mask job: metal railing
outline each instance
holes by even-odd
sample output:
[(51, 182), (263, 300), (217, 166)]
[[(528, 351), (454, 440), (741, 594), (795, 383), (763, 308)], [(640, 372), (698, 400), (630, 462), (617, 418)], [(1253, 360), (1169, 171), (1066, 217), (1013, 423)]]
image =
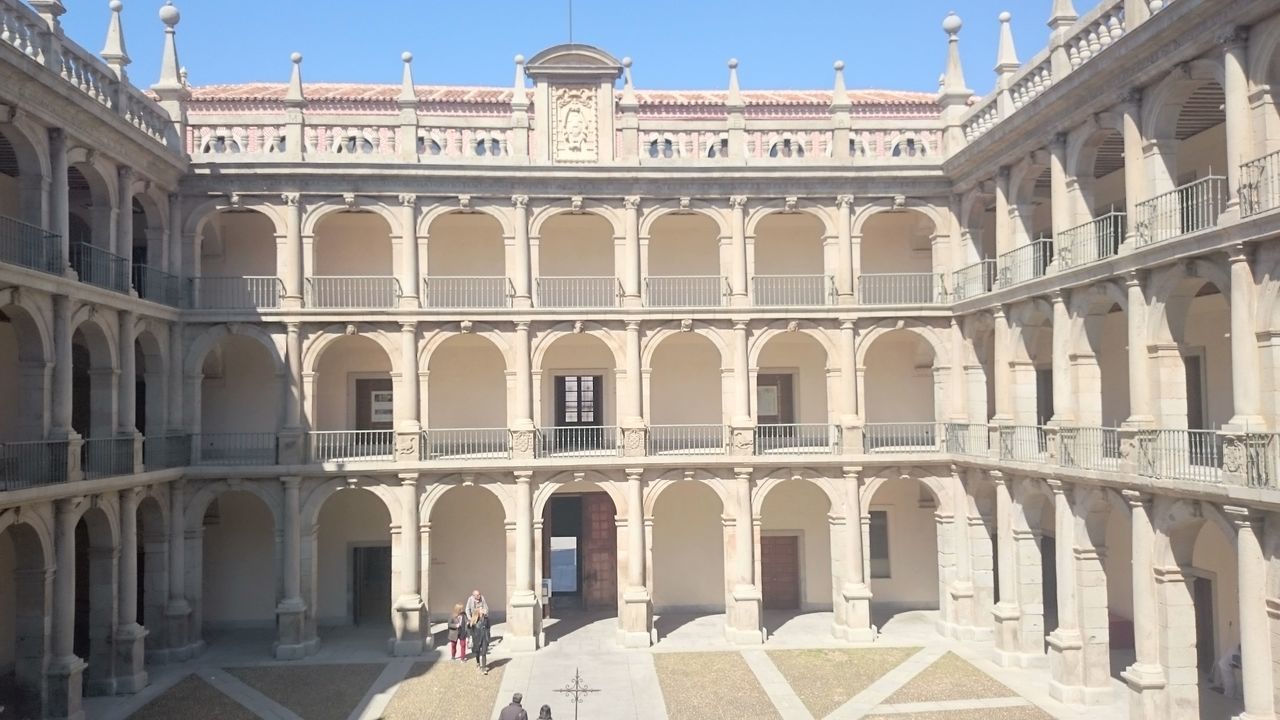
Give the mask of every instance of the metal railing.
[(1140, 475), (1164, 479), (1178, 479), (1199, 482), (1220, 482), (1222, 463), (1222, 437), (1214, 430), (1143, 430), (1138, 432), (1137, 439)]
[(191, 464), (192, 436), (187, 434), (169, 434), (143, 437), (143, 460), (144, 466), (147, 471), (184, 467)]
[(645, 279), (645, 302), (648, 307), (718, 307), (723, 306), (730, 290), (726, 279), (720, 276), (651, 276)]
[(616, 307), (621, 293), (621, 286), (615, 277), (551, 277), (546, 276), (537, 278), (537, 302), (540, 307), (559, 308), (599, 308)]
[(82, 469), (86, 479), (92, 479), (133, 474), (135, 470), (134, 463), (134, 438), (130, 436), (105, 438), (86, 438), (83, 443), (81, 457)]
[(141, 264), (134, 264), (133, 269), (133, 286), (137, 291), (140, 298), (173, 307), (180, 307), (182, 303), (182, 286), (179, 278), (169, 273)]
[(205, 433), (192, 435), (192, 465), (274, 465), (277, 461), (277, 437), (275, 433), (256, 432), (258, 433)]
[(68, 474), (67, 466), (69, 446), (68, 441), (25, 441), (0, 443), (0, 490), (16, 490), (66, 482)]
[(971, 456), (986, 457), (989, 452), (989, 439), (988, 426), (984, 424), (960, 423), (947, 423), (944, 428), (945, 435), (944, 445), (948, 453)]
[(994, 287), (997, 273), (997, 264), (995, 260), (985, 259), (954, 272), (952, 294), (957, 301), (991, 292)]
[(423, 279), (424, 285), (423, 303), (426, 308), (501, 308), (510, 307), (512, 298), (515, 294), (513, 284), (504, 276), (429, 276)]
[(1114, 471), (1120, 470), (1121, 450), (1119, 431), (1115, 428), (1099, 427), (1077, 427), (1066, 426), (1058, 428), (1059, 448), (1058, 463), (1065, 467), (1074, 467), (1084, 469)]
[(449, 429), (431, 429), (422, 433), (421, 457), (425, 460), (509, 459), (511, 455), (511, 436), (508, 428), (451, 428)]
[(350, 431), (313, 431), (309, 433), (309, 456), (311, 462), (330, 462), (360, 460), (365, 461), (391, 461), (394, 457), (395, 434), (393, 430), (354, 430)]
[(1043, 276), (1053, 259), (1054, 249), (1053, 239), (1035, 239), (1028, 244), (1000, 255), (997, 259), (997, 285), (1002, 289)]
[(942, 278), (939, 274), (930, 273), (891, 273), (861, 274), (858, 279), (858, 303), (866, 305), (917, 305), (939, 303), (948, 301)]
[(70, 246), (70, 265), (77, 273), (79, 281), (118, 292), (127, 293), (130, 288), (129, 261), (123, 257), (81, 241)]
[(819, 306), (834, 304), (835, 300), (834, 277), (826, 275), (757, 275), (752, 278), (753, 301), (756, 306), (771, 307)]
[(1167, 240), (1213, 227), (1226, 206), (1228, 190), (1226, 177), (1211, 176), (1187, 184), (1137, 204), (1136, 243), (1144, 245)]
[(197, 277), (190, 280), (190, 296), (187, 304), (194, 309), (257, 309), (278, 308), (285, 289), (280, 277), (272, 276), (227, 276), (225, 277)]
[(1044, 462), (1048, 456), (1048, 434), (1044, 426), (1034, 425), (1001, 425), (999, 429), (999, 459), (1023, 462)]
[(904, 452), (937, 452), (942, 449), (941, 442), (943, 438), (939, 432), (939, 424), (934, 422), (902, 422), (900, 423), (867, 423), (863, 429), (863, 451), (870, 454)]
[(603, 456), (616, 456), (621, 454), (622, 445), (619, 439), (620, 431), (616, 426), (553, 426), (538, 429), (536, 455), (540, 458), (565, 456), (572, 457)]
[(309, 307), (322, 308), (390, 308), (398, 305), (401, 294), (400, 284), (395, 277), (385, 276), (314, 276), (306, 279), (306, 303)]
[(840, 427), (827, 424), (793, 424), (757, 424), (754, 435), (756, 454), (834, 454), (840, 446)]
[(1060, 232), (1057, 236), (1057, 242), (1060, 266), (1064, 269), (1088, 264), (1117, 254), (1126, 232), (1126, 216), (1124, 212), (1112, 211), (1089, 222)]
[(61, 275), (64, 269), (63, 259), (61, 255), (61, 239), (58, 234), (47, 231), (40, 227), (5, 216), (0, 216), (0, 261), (49, 273)]
[(1240, 195), (1241, 214), (1246, 217), (1280, 207), (1280, 149), (1241, 165)]
[(726, 426), (715, 424), (681, 424), (677, 425), (649, 425), (646, 443), (646, 454), (651, 456), (668, 455), (721, 455), (726, 454), (729, 441), (729, 432)]

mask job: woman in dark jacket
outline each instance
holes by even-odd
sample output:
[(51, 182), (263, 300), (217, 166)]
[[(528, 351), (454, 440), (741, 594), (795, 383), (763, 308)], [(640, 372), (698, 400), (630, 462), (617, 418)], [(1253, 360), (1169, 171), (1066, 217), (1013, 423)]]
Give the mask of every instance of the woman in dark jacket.
[(466, 659), (467, 645), (466, 617), (464, 613), (462, 604), (455, 604), (448, 626), (448, 640), (450, 652), (450, 658), (462, 661)]
[(471, 637), (471, 651), (476, 659), (478, 667), (482, 668), (484, 674), (488, 675), (487, 655), (490, 642), (490, 625), (487, 608), (481, 607), (474, 612), (470, 629)]

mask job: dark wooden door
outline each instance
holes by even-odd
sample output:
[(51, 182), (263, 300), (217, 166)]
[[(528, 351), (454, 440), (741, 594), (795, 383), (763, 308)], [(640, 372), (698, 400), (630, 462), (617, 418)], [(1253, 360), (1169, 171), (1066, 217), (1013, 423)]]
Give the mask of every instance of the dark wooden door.
[(617, 533), (615, 517), (616, 512), (611, 498), (603, 493), (583, 495), (583, 531), (582, 564), (584, 603), (587, 609), (607, 609), (617, 607)]
[(1213, 583), (1209, 578), (1195, 577), (1191, 580), (1194, 606), (1196, 638), (1197, 666), (1202, 673), (1210, 673), (1214, 668), (1216, 659), (1214, 615)]
[(759, 374), (757, 382), (757, 422), (765, 425), (794, 423), (793, 377), (789, 374)]
[(356, 625), (382, 625), (390, 623), (391, 599), (391, 546), (353, 547), (352, 579), (353, 587), (353, 620)]
[(767, 610), (800, 610), (800, 585), (798, 536), (765, 535), (761, 537), (761, 562), (763, 607)]
[(386, 411), (392, 400), (392, 382), (390, 378), (356, 379), (356, 430), (391, 430), (394, 421), (386, 416)]

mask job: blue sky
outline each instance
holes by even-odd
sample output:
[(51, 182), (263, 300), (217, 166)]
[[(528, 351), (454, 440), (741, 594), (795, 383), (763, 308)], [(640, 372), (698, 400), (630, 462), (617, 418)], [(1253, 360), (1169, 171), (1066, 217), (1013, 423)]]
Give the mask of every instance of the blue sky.
[[(1051, 0), (789, 0), (785, 4), (773, 0), (574, 0), (574, 41), (597, 45), (619, 57), (632, 56), (637, 88), (724, 88), (727, 58), (738, 57), (743, 88), (830, 88), (833, 60), (844, 59), (848, 86), (934, 91), (945, 60), (946, 40), (939, 23), (953, 9), (965, 20), (960, 45), (969, 86), (982, 95), (993, 87), (999, 12), (1010, 9), (1020, 60), (1025, 60), (1045, 45)], [(184, 16), (178, 29), (180, 56), (193, 84), (288, 80), (290, 52), (303, 52), (306, 81), (400, 82), (400, 54), (407, 49), (415, 54), (415, 80), (420, 84), (509, 85), (513, 76), (512, 58), (517, 52), (527, 56), (568, 39), (568, 0), (486, 0), (482, 3), (420, 0), (174, 0)], [(134, 82), (145, 87), (156, 80), (163, 33), (156, 15), (162, 0), (124, 0), (125, 31)], [(107, 0), (66, 0), (65, 31), (95, 53), (101, 49), (110, 13)], [(1083, 14), (1099, 0), (1076, 0), (1076, 9)]]

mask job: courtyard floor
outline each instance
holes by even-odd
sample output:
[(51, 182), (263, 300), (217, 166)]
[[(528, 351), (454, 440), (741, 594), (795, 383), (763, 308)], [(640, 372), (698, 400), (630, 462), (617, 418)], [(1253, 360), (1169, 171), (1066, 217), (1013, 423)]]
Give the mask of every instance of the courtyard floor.
[(548, 647), (535, 653), (509, 653), (497, 641), (487, 677), (471, 662), (448, 661), (440, 650), (412, 659), (387, 657), (386, 631), (346, 628), (322, 632), (322, 650), (304, 662), (270, 661), (270, 638), (259, 632), (212, 636), (205, 654), (186, 663), (151, 668), (151, 686), (135, 696), (85, 699), (90, 719), (279, 720), (486, 720), (494, 718), (515, 692), (522, 692), (531, 719), (542, 704), (549, 704), (557, 720), (574, 718), (572, 702), (559, 691), (580, 671), (583, 683), (596, 691), (584, 695), (577, 716), (582, 720), (707, 720), (731, 718), (926, 720), (933, 719), (1033, 720), (1053, 718), (1126, 719), (1126, 692), (1117, 680), (1111, 705), (1077, 709), (1054, 702), (1047, 693), (1048, 670), (1005, 669), (994, 664), (990, 643), (958, 643), (940, 637), (934, 630), (936, 612), (907, 612), (889, 619), (874, 645), (854, 646), (832, 639), (830, 612), (765, 617), (770, 639), (762, 647), (747, 649), (730, 646), (723, 637), (724, 615), (658, 617), (661, 642), (650, 650), (624, 650), (615, 645), (615, 618), (589, 615), (547, 623)]

